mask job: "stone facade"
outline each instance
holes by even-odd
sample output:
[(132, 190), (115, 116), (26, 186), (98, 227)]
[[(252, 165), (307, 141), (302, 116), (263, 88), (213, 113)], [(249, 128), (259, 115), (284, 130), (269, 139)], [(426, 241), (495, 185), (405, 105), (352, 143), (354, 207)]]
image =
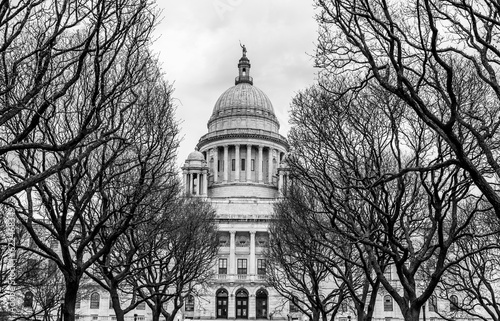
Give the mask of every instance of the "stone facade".
[(239, 74), (235, 81), (235, 85), (224, 92), (216, 102), (211, 117), (207, 123), (208, 133), (200, 138), (196, 151), (190, 154), (183, 167), (185, 191), (187, 195), (207, 198), (216, 209), (218, 222), (220, 249), (214, 268), (214, 277), (207, 288), (194, 298), (194, 306), (184, 309), (182, 318), (207, 319), (286, 319), (289, 313), (288, 303), (265, 283), (265, 264), (263, 251), (268, 241), (268, 225), (272, 215), (273, 205), (280, 194), (285, 175), (280, 166), (288, 149), (286, 139), (279, 134), (279, 123), (275, 115), (271, 102), (264, 92), (253, 85), (253, 80), (250, 76), (250, 62), (244, 53), (238, 64)]

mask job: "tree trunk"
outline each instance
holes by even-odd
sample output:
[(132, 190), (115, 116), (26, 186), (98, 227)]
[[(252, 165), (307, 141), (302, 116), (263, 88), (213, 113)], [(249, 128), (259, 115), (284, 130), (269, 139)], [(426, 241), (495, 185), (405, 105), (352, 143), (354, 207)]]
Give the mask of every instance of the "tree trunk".
[(176, 315), (179, 310), (179, 308), (174, 308), (171, 313), (165, 314), (164, 314), (166, 321), (174, 321)]
[(113, 309), (115, 313), (116, 319), (118, 321), (124, 321), (124, 317), (125, 313), (124, 313), (122, 308), (121, 307), (119, 296), (117, 291), (115, 287), (111, 286), (110, 289), (110, 295), (113, 306)]
[(152, 313), (152, 321), (158, 321), (160, 320), (161, 312), (161, 306), (156, 305), (154, 309), (151, 309)]
[(312, 321), (320, 321), (320, 314), (318, 310), (317, 309), (313, 309), (312, 314), (313, 316)]
[(64, 302), (62, 306), (62, 319), (65, 321), (75, 321), (75, 307), (77, 296), (79, 285), (79, 278), (75, 276), (71, 276), (65, 278), (66, 289), (64, 298)]
[(322, 321), (328, 321), (328, 315), (323, 311), (321, 311), (321, 317)]
[(419, 321), (420, 308), (417, 309), (413, 308), (409, 308), (405, 311), (404, 316), (405, 321)]

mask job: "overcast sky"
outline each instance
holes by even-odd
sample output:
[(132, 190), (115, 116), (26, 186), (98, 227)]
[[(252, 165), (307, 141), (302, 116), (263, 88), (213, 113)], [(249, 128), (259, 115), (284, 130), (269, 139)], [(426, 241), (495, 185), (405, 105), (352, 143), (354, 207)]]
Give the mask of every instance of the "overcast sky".
[(181, 164), (195, 147), (200, 137), (207, 132), (207, 123), (217, 99), (225, 90), (234, 85), (234, 78), (238, 75), (237, 64), (242, 54), (239, 41), (246, 46), (251, 64), (250, 74), (254, 80), (254, 85), (264, 91), (270, 99), (281, 126), (280, 133), (285, 136), (289, 130), (288, 113), (291, 100), (296, 92), (314, 83), (315, 73), (311, 56), (314, 52), (317, 27), (315, 22), (312, 1), (268, 0), (190, 0), (174, 1), (158, 0), (158, 4), (163, 10), (163, 19), (156, 32), (158, 39), (154, 45), (168, 80), (174, 83), (176, 102), (178, 106), (177, 117), (181, 122), (183, 140), (178, 155), (178, 163)]

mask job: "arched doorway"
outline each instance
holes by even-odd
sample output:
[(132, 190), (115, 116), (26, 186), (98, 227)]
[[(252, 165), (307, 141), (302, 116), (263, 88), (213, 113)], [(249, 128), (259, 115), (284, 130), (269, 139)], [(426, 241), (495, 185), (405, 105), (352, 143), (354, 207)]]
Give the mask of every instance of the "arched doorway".
[(248, 317), (248, 293), (245, 289), (241, 289), (236, 292), (236, 318), (243, 319), (247, 319)]
[(260, 319), (267, 318), (268, 308), (268, 296), (267, 291), (263, 289), (259, 289), (256, 294), (256, 318)]
[(228, 292), (224, 289), (219, 289), (216, 294), (216, 318), (223, 318), (227, 319), (228, 315), (228, 309), (227, 311), (228, 303)]

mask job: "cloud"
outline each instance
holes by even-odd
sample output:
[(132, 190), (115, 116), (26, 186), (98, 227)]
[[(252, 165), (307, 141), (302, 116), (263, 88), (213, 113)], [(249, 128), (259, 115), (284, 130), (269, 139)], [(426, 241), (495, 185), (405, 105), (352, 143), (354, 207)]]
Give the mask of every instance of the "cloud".
[(158, 6), (163, 7), (164, 18), (159, 26), (156, 33), (159, 37), (154, 46), (163, 64), (168, 79), (175, 82), (175, 97), (179, 100), (178, 117), (183, 120), (182, 124), (184, 140), (179, 151), (179, 164), (193, 150), (200, 137), (207, 132), (206, 124), (218, 97), (228, 88), (234, 85), (234, 79), (237, 75), (237, 64), (241, 54), (240, 41), (246, 45), (252, 66), (251, 74), (254, 78), (254, 84), (265, 92), (271, 100), (281, 124), (281, 134), (285, 135), (288, 128), (288, 109), (294, 94), (299, 90), (305, 88), (314, 82), (314, 74), (313, 63), (308, 55), (314, 53), (314, 42), (316, 38), (316, 24), (313, 18), (313, 7), (309, 2), (281, 0), (189, 0), (191, 1), (160, 2)]

